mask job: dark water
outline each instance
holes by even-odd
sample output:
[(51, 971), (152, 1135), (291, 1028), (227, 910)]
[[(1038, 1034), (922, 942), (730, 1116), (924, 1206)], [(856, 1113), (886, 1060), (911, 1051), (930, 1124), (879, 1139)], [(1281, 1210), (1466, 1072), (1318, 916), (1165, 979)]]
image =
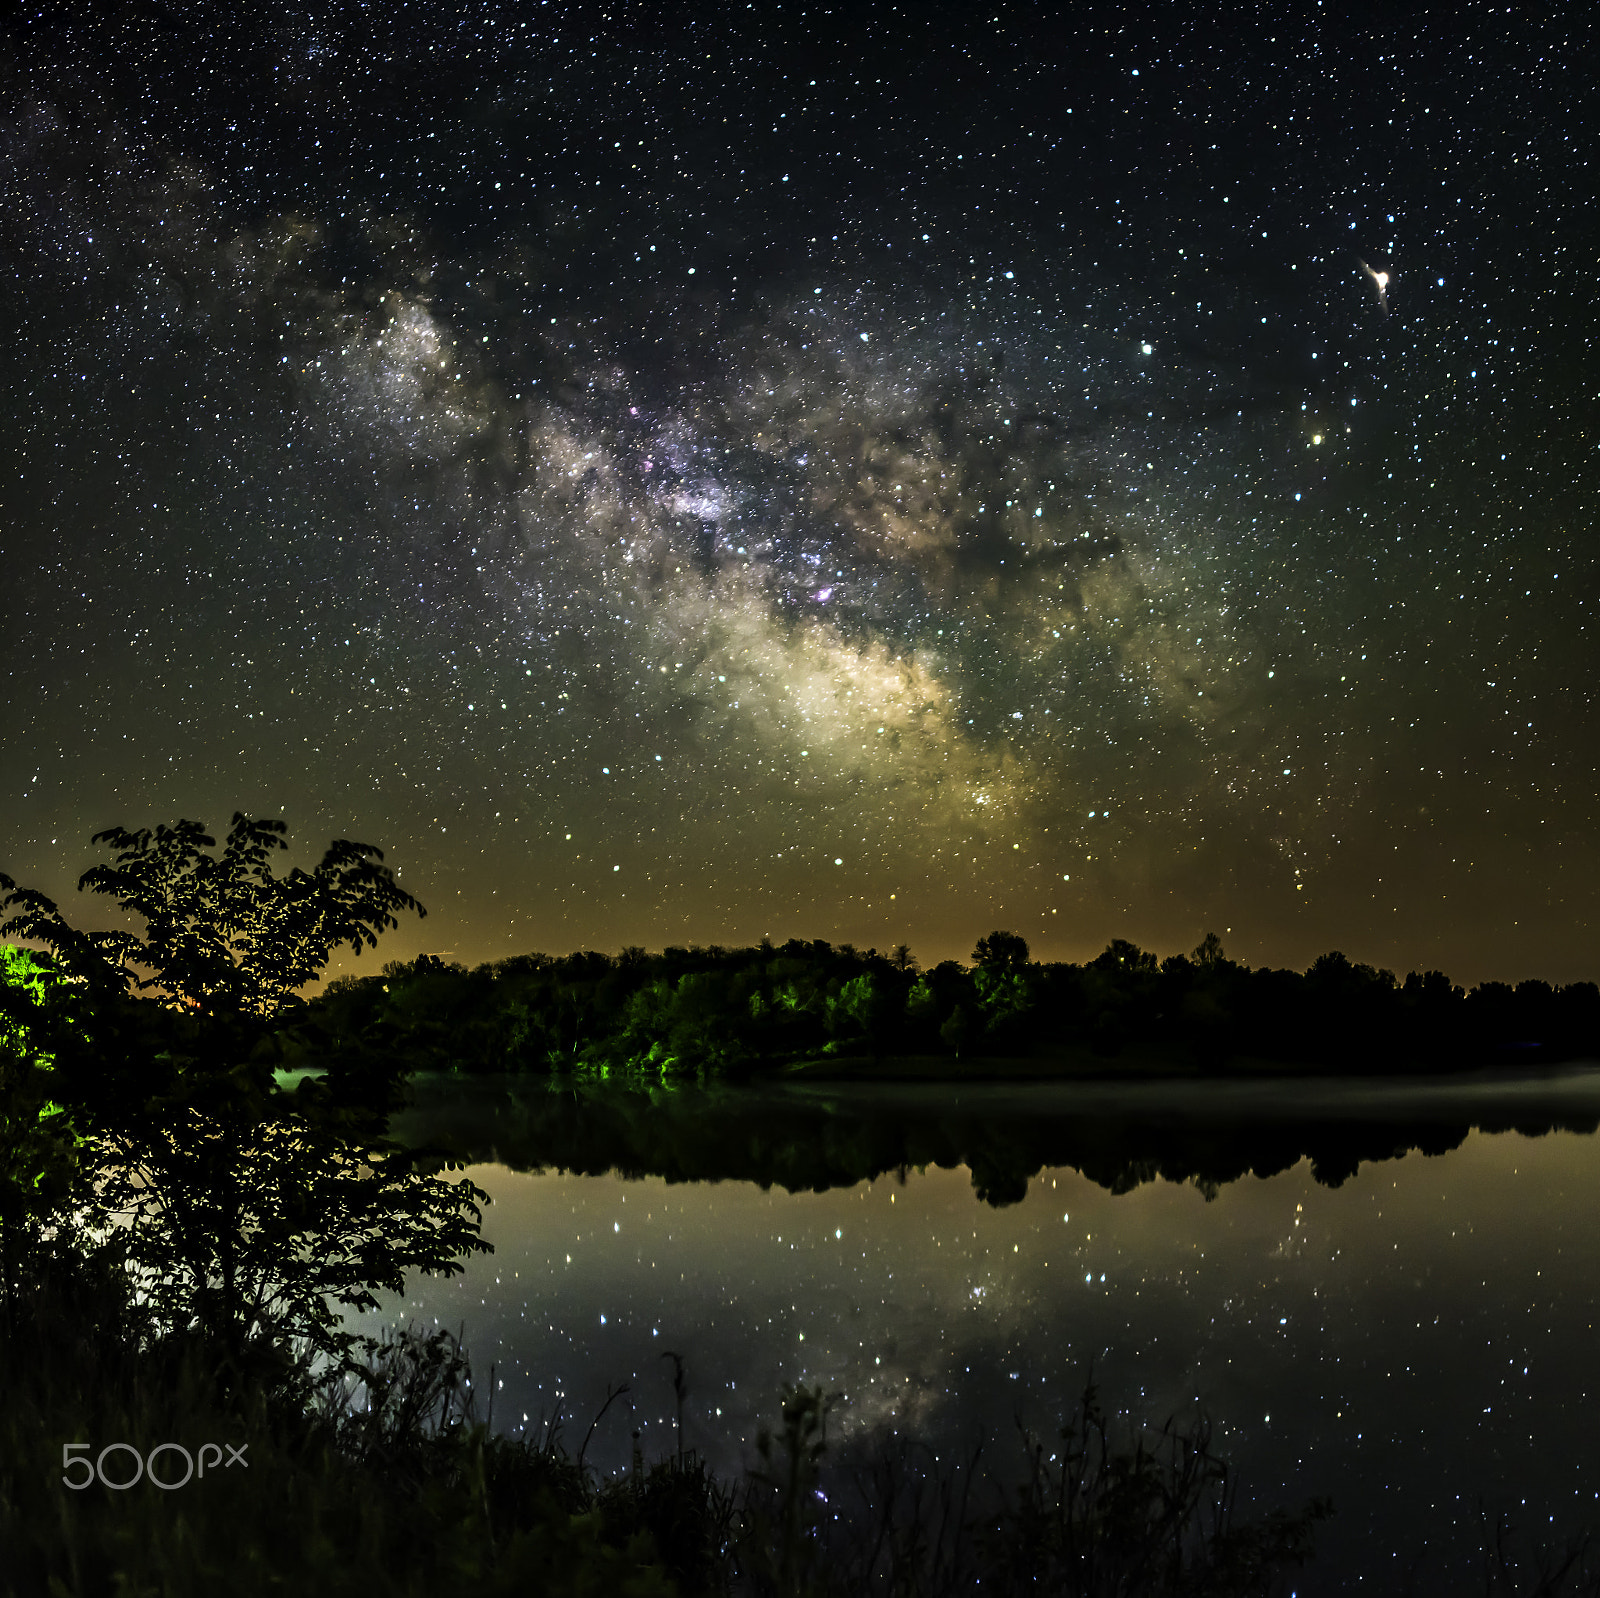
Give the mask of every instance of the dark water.
[(688, 1359), (687, 1441), (724, 1466), (738, 1464), (788, 1381), (818, 1382), (839, 1395), (843, 1434), (889, 1424), (925, 1437), (948, 1458), (987, 1429), (995, 1462), (1015, 1451), (1013, 1417), (1049, 1435), (1072, 1407), (1092, 1366), (1108, 1409), (1155, 1422), (1204, 1407), (1254, 1509), (1330, 1496), (1338, 1513), (1319, 1533), (1319, 1559), (1298, 1591), (1401, 1590), (1412, 1566), (1423, 1591), (1446, 1577), (1472, 1588), (1481, 1508), (1511, 1511), (1532, 1542), (1600, 1523), (1600, 1428), (1596, 1424), (1600, 1069), (1512, 1080), (1356, 1082), (768, 1089), (643, 1094), (602, 1087), (558, 1094), (524, 1081), (422, 1082), (401, 1134), (451, 1145), (494, 1198), (484, 1227), (497, 1252), (451, 1282), (420, 1281), (387, 1318), (464, 1327), (477, 1369), (496, 1363), (495, 1426), (513, 1429), (563, 1405), (575, 1447), (613, 1382), (631, 1385), (595, 1433), (590, 1459), (620, 1468), (637, 1427), (647, 1456), (674, 1446), (670, 1348)]

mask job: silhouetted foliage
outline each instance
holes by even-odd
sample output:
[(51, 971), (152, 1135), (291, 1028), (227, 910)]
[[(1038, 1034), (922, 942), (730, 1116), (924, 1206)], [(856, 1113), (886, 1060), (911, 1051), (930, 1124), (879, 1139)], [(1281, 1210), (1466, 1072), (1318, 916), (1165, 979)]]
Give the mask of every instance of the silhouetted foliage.
[[(221, 853), (201, 823), (96, 834), (116, 855), (83, 875), (79, 888), (109, 898), (143, 929), (85, 933), (71, 926), (49, 898), (0, 879), (1, 932), (41, 942), (50, 956), (18, 982), (15, 956), (5, 966), (6, 1040), (0, 1083), (9, 1100), (0, 1203), (8, 1234), (44, 1223), (11, 1200), (53, 1184), (58, 1212), (67, 1202), (118, 1228), (113, 1234), (150, 1313), (171, 1329), (199, 1328), (238, 1362), (252, 1343), (281, 1348), (298, 1338), (337, 1358), (353, 1341), (338, 1328), (338, 1309), (375, 1307), (374, 1289), (401, 1290), (407, 1271), (456, 1272), (461, 1255), (488, 1247), (477, 1236), (479, 1189), (437, 1176), (437, 1163), (383, 1135), (405, 1064), (368, 1055), (288, 1093), (273, 1076), (305, 1008), (297, 990), (319, 975), (336, 947), (369, 948), (402, 910), (421, 910), (368, 845), (335, 841), (314, 870), (274, 875), (269, 856), (284, 847), (282, 822), (236, 816)], [(12, 1135), (9, 1116), (37, 1108), (28, 1136)]]
[(974, 964), (981, 968), (992, 967), (1010, 970), (1020, 969), (1027, 964), (1029, 951), (1027, 941), (1017, 934), (997, 930), (978, 940), (973, 957)]
[(318, 1058), (402, 1060), (407, 1068), (735, 1078), (798, 1065), (852, 1071), (897, 1060), (982, 1062), (991, 1075), (1006, 1060), (1076, 1071), (1257, 1069), (1269, 1063), (1355, 1073), (1463, 1069), (1485, 1064), (1547, 1062), (1600, 1052), (1600, 993), (1593, 984), (1486, 983), (1466, 994), (1436, 970), (1398, 978), (1330, 951), (1303, 973), (1246, 966), (1229, 959), (1214, 933), (1187, 955), (1158, 956), (1120, 938), (1085, 965), (1031, 961), (1023, 938), (998, 930), (978, 940), (971, 967), (949, 960), (923, 971), (903, 944), (890, 955), (795, 939), (776, 947), (629, 949), (616, 959), (588, 950), (562, 958), (533, 954), (468, 971), (427, 956), (374, 977), (338, 979), (312, 1005), (303, 1035)]

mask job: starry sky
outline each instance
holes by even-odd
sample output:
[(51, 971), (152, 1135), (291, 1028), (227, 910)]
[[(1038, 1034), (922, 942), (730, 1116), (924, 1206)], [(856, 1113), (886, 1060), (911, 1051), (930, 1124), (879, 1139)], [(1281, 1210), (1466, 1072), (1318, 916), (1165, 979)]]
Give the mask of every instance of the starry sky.
[(993, 926), (1022, 932), (1038, 957), (1082, 959), (1122, 935), (1167, 954), (1215, 928), (1236, 958), (1302, 967), (1320, 951), (1463, 979), (1593, 979), (1597, 851), (1593, 514), (1599, 466), (1590, 85), (1560, 8), (1390, 8), (1353, 23), (1318, 4), (1250, 10), (1148, 6), (360, 4), (230, 8), (142, 0), (114, 9), (44, 5), (10, 17), (0, 41), (0, 290), (5, 330), (0, 485), (0, 869), (68, 896), (97, 827), (281, 814), (309, 860), (332, 835), (378, 843), (431, 913), (388, 937), (376, 959), (816, 937), (960, 958)]

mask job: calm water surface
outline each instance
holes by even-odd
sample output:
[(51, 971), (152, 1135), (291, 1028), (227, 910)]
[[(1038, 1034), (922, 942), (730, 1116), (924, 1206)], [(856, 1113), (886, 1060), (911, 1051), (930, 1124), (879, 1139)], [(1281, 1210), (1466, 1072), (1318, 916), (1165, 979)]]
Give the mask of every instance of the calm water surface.
[(1016, 1453), (1013, 1417), (1049, 1436), (1073, 1406), (1092, 1367), (1108, 1409), (1156, 1422), (1204, 1408), (1254, 1510), (1327, 1495), (1337, 1506), (1301, 1593), (1400, 1589), (1411, 1564), (1435, 1578), (1477, 1548), (1479, 1501), (1548, 1536), (1600, 1521), (1600, 1436), (1592, 1390), (1596, 1386), (1600, 1069), (1512, 1083), (1479, 1079), (1394, 1087), (1345, 1083), (771, 1090), (715, 1095), (550, 1094), (525, 1082), (422, 1083), (402, 1135), (449, 1140), (493, 1199), (483, 1230), (497, 1251), (449, 1282), (421, 1280), (384, 1318), (464, 1328), (478, 1372), (496, 1364), (495, 1427), (513, 1430), (563, 1407), (574, 1448), (614, 1383), (630, 1384), (590, 1444), (591, 1461), (621, 1468), (638, 1427), (647, 1457), (675, 1446), (669, 1348), (688, 1360), (687, 1442), (725, 1468), (746, 1460), (785, 1383), (804, 1381), (837, 1393), (844, 1433), (890, 1424), (924, 1437), (949, 1457), (987, 1428), (995, 1461)]

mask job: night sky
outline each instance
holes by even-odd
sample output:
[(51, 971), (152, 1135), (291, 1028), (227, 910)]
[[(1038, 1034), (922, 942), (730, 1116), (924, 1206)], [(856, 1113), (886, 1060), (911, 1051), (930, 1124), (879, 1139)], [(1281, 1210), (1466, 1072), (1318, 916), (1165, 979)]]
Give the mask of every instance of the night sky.
[(1269, 8), (1236, 22), (1212, 7), (435, 5), (195, 6), (31, 7), (0, 38), (0, 276), (5, 334), (0, 482), (0, 870), (68, 898), (98, 827), (280, 814), (309, 859), (334, 835), (376, 842), (429, 909), (356, 967), (428, 949), (470, 963), (526, 951), (822, 937), (943, 958), (1006, 926), (1046, 958), (1085, 958), (1121, 935), (1168, 954), (1215, 928), (1236, 958), (1304, 967), (1319, 951), (1466, 980), (1596, 977), (1595, 484), (1600, 479), (1592, 78), (1558, 8)]

